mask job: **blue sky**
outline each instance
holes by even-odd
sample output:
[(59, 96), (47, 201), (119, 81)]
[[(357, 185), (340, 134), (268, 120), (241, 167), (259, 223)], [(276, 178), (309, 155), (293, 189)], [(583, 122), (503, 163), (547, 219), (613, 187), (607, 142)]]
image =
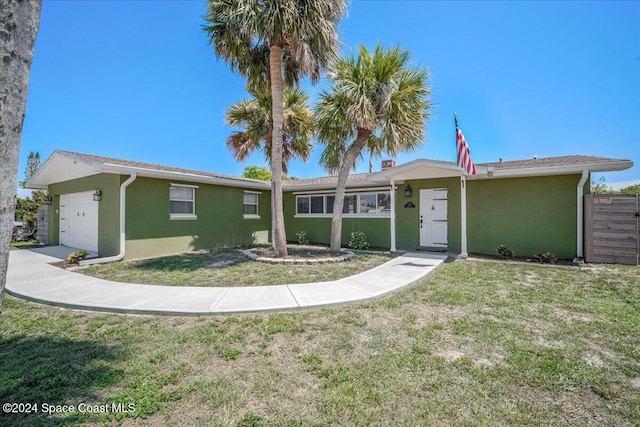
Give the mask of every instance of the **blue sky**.
[[(430, 69), (434, 116), (427, 122), (428, 138), (418, 152), (397, 156), (398, 164), (419, 158), (455, 161), (455, 137), (452, 113), (456, 111), (475, 163), (572, 154), (595, 155), (634, 160), (635, 167), (626, 171), (605, 175), (607, 183), (640, 179), (640, 1), (486, 2), (365, 1), (354, 0), (340, 26), (343, 52), (350, 52), (361, 43), (372, 49), (379, 42), (386, 46), (400, 45), (411, 51), (413, 63)], [(217, 59), (202, 29), (206, 1), (44, 1), (33, 66), (22, 143), (19, 179), (23, 179), (28, 152), (39, 151), (43, 162), (56, 148), (240, 176), (246, 165), (265, 163), (261, 153), (242, 163), (237, 163), (223, 144), (232, 130), (224, 124), (224, 113), (230, 105), (247, 97), (242, 78), (232, 73), (224, 61)], [(318, 163), (320, 147), (307, 164), (297, 161), (290, 164), (290, 174), (301, 178), (324, 175)], [(314, 100), (327, 81), (315, 86), (303, 84)], [(357, 171), (368, 171), (368, 159), (363, 159)], [(375, 171), (381, 159), (374, 159)]]

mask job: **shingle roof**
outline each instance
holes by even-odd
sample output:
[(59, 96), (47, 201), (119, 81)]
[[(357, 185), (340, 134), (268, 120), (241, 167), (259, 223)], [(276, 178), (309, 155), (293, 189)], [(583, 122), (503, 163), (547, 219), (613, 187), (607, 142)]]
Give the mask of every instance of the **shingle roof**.
[(564, 156), (541, 158), (521, 160), (506, 161), (486, 163), (478, 163), (477, 166), (492, 167), (497, 170), (499, 169), (522, 169), (540, 167), (556, 167), (578, 165), (612, 163), (626, 160), (593, 156), (571, 155), (568, 156)]
[[(607, 165), (611, 165), (612, 170), (622, 170), (617, 168), (622, 162), (633, 163), (627, 160), (591, 156), (572, 155), (565, 156), (476, 164), (481, 167), (492, 168), (498, 173), (513, 176), (520, 173), (528, 175), (560, 170), (568, 167), (573, 169), (588, 165), (590, 169), (595, 165), (606, 168), (601, 170), (609, 170)], [(265, 181), (189, 169), (179, 168), (87, 154), (56, 149), (56, 153), (74, 158), (83, 159), (90, 163), (95, 162), (106, 166), (143, 169), (147, 169), (152, 173), (171, 173), (193, 175), (196, 180), (203, 179), (207, 181), (211, 179), (219, 179), (225, 181), (223, 185), (240, 186), (246, 186), (254, 188), (269, 188), (269, 183)], [(320, 189), (335, 187), (337, 180), (337, 176), (325, 176), (315, 178), (287, 180), (283, 182), (283, 190), (288, 191)], [(386, 182), (385, 175), (378, 172), (372, 173), (361, 173), (348, 175), (347, 188), (376, 186)], [(435, 161), (428, 162), (450, 166), (456, 164), (451, 162)], [(399, 169), (414, 162), (410, 162), (407, 164), (398, 166)]]
[(127, 160), (100, 156), (62, 150), (56, 150), (56, 152), (104, 164), (109, 164), (128, 167), (180, 173), (198, 175), (215, 178), (219, 178), (265, 184), (265, 181), (229, 175), (220, 174), (196, 170), (172, 167), (162, 165), (140, 162), (131, 161)]

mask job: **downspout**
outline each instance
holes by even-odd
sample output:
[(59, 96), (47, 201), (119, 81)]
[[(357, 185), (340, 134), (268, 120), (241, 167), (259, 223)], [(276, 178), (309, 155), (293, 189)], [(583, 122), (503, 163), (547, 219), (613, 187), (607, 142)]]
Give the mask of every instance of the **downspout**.
[(576, 258), (572, 261), (575, 263), (584, 263), (584, 245), (583, 241), (584, 235), (584, 186), (589, 176), (589, 170), (583, 170), (582, 174), (577, 186), (577, 239)]
[(120, 251), (118, 255), (108, 257), (91, 259), (80, 261), (78, 265), (84, 266), (119, 261), (123, 259), (125, 255), (125, 227), (126, 205), (126, 189), (137, 177), (136, 172), (132, 172), (129, 178), (121, 184), (120, 189)]
[(396, 223), (395, 225), (396, 218), (395, 195), (395, 181), (391, 179), (390, 184), (391, 188), (390, 193), (390, 202), (391, 206), (390, 219), (390, 252), (396, 252)]

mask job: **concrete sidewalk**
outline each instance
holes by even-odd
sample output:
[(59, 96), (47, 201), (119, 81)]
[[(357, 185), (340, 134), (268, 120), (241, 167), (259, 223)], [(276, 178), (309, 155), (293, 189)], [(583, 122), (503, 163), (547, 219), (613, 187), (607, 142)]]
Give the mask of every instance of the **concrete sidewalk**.
[(15, 250), (10, 252), (6, 289), (8, 294), (29, 301), (66, 308), (131, 314), (191, 316), (307, 309), (367, 300), (393, 292), (412, 284), (432, 271), (446, 260), (447, 255), (426, 253), (407, 253), (368, 271), (336, 281), (272, 286), (210, 288), (202, 287), (179, 287), (121, 283), (103, 280), (57, 268), (47, 263), (63, 260), (72, 248), (49, 247), (29, 250)]

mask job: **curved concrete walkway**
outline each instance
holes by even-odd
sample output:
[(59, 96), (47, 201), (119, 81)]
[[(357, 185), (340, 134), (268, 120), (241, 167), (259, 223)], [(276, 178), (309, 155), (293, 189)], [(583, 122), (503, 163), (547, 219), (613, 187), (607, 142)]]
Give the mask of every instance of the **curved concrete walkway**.
[(336, 281), (272, 286), (238, 287), (178, 287), (121, 283), (104, 280), (68, 271), (49, 265), (64, 258), (73, 248), (48, 247), (29, 250), (15, 250), (10, 252), (6, 289), (8, 294), (29, 301), (66, 308), (130, 314), (192, 316), (306, 309), (367, 300), (393, 292), (410, 285), (423, 277), (443, 263), (447, 256), (442, 254), (418, 253), (407, 253), (368, 271)]

